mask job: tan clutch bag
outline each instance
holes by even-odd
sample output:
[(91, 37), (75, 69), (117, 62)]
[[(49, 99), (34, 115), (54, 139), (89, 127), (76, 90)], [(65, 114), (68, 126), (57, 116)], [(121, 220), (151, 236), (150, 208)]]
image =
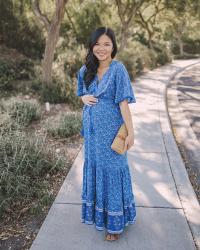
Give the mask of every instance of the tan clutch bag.
[(111, 145), (111, 148), (118, 153), (121, 154), (125, 153), (126, 150), (124, 150), (125, 142), (125, 140), (128, 135), (128, 131), (126, 127), (125, 123), (123, 123), (118, 131), (118, 132)]

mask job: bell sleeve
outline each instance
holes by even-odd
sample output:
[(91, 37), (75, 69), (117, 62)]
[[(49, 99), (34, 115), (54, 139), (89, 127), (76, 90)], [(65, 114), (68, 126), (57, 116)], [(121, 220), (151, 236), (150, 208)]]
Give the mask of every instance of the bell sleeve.
[(85, 65), (83, 65), (79, 70), (77, 74), (77, 82), (76, 95), (78, 96), (82, 96), (84, 94), (83, 91), (83, 79), (85, 67)]
[(117, 71), (116, 81), (116, 85), (115, 102), (116, 104), (121, 102), (126, 99), (128, 100), (128, 103), (136, 103), (136, 100), (131, 82), (128, 72), (124, 64), (121, 64), (118, 70)]

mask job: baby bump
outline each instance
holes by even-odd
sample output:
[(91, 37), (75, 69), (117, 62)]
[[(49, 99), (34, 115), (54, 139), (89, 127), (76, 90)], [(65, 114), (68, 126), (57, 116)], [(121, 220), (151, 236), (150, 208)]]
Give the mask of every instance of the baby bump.
[(104, 103), (99, 103), (92, 106), (85, 107), (84, 116), (84, 128), (86, 140), (94, 145), (96, 153), (96, 156), (100, 162), (102, 161), (106, 161), (110, 159), (115, 160), (115, 164), (116, 166), (125, 160), (125, 156), (118, 153), (111, 149), (111, 145), (120, 127), (123, 122), (123, 120), (119, 106), (116, 104), (110, 104), (103, 102)]
[(90, 106), (88, 105), (84, 105), (83, 110), (83, 119), (84, 127), (89, 129), (90, 127), (90, 132), (93, 132), (98, 135), (101, 134), (104, 138), (104, 136), (108, 136), (112, 138), (114, 133), (115, 135), (116, 133), (123, 122), (123, 117), (122, 119), (121, 111), (119, 105), (114, 103), (114, 100), (110, 98), (106, 98), (98, 97), (98, 102)]
[(99, 145), (106, 146), (110, 148), (110, 146), (116, 135), (120, 127), (123, 122), (123, 120), (119, 106), (117, 104), (102, 102), (103, 103), (96, 104), (92, 108), (92, 119), (95, 136), (96, 141)]
[(114, 151), (111, 147), (111, 145), (120, 127), (123, 122), (123, 120), (120, 109), (116, 104), (110, 105), (103, 103), (100, 107), (100, 105), (93, 109), (93, 115), (94, 131), (95, 135), (94, 138), (96, 146), (97, 157), (99, 161), (100, 162), (104, 162), (108, 167), (109, 165), (110, 159), (112, 163), (111, 166), (116, 165), (114, 166), (122, 165), (122, 163), (126, 160), (124, 155), (121, 155)]

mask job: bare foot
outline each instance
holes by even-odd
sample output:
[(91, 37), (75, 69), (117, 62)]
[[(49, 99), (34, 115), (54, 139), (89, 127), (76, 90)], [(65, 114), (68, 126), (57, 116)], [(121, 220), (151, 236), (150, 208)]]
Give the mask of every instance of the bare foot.
[(112, 241), (119, 239), (120, 235), (121, 234), (113, 234), (107, 233), (106, 238), (107, 239), (105, 240)]

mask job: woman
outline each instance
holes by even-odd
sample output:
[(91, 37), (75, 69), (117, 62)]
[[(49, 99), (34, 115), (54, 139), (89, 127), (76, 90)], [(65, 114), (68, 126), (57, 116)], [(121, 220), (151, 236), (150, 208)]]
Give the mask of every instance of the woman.
[(82, 127), (81, 134), (84, 138), (84, 156), (82, 197), (82, 213), (81, 222), (87, 224), (95, 224), (97, 230), (102, 230), (107, 229), (106, 240), (114, 240), (118, 239), (120, 234), (124, 231), (124, 227), (134, 223), (136, 219), (136, 213), (134, 197), (132, 190), (132, 186), (127, 157), (127, 152), (121, 155), (111, 149), (111, 145), (122, 123), (125, 122), (128, 131), (128, 135), (125, 142), (125, 150), (128, 150), (134, 143), (134, 134), (132, 121), (128, 103), (135, 103), (136, 101), (127, 70), (122, 62), (113, 59), (117, 52), (117, 47), (114, 32), (109, 28), (101, 27), (92, 33), (90, 38), (88, 51), (85, 63), (80, 69), (78, 73), (77, 86), (77, 96), (81, 96), (84, 105), (82, 115)]

